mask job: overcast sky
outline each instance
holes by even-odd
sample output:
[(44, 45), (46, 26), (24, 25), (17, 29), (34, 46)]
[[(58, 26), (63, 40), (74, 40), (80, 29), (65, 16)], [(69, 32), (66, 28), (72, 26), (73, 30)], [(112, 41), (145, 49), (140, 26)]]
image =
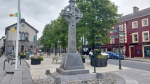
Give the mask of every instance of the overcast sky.
[[(21, 17), (23, 18), (31, 25), (39, 31), (38, 36), (39, 38), (42, 34), (42, 30), (43, 31), (45, 25), (49, 23), (51, 22), (49, 21), (56, 19), (61, 11), (61, 9), (62, 9), (69, 4), (68, 1), (70, 0), (21, 0)], [(9, 17), (9, 14), (18, 12), (17, 11), (17, 1), (19, 0), (0, 0), (0, 38), (5, 35), (5, 29), (6, 27), (11, 25), (17, 22), (17, 18), (15, 17)], [(134, 5), (135, 6), (139, 7), (140, 10), (150, 7), (150, 0), (110, 0), (113, 2), (118, 6), (118, 13), (125, 15), (132, 13), (133, 9)]]

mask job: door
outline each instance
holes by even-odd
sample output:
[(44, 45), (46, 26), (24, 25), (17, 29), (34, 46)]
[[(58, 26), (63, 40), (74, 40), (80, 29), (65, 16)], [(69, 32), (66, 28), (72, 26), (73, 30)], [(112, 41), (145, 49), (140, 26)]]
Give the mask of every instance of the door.
[(131, 47), (131, 58), (134, 58), (135, 54), (135, 50), (134, 47)]
[(150, 58), (150, 46), (145, 46), (144, 49), (144, 57), (146, 58)]

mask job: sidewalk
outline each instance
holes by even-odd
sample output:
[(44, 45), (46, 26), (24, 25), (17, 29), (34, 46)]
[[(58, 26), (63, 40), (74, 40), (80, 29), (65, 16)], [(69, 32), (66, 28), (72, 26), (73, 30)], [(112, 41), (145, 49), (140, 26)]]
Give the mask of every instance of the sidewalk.
[(136, 61), (145, 62), (150, 63), (150, 58), (144, 58), (140, 57), (137, 57), (133, 58), (125, 58), (125, 60), (129, 60)]
[[(150, 80), (150, 79), (146, 79), (150, 77), (150, 74), (146, 74), (150, 72), (147, 71), (134, 69), (133, 68), (123, 67), (122, 65), (122, 70), (119, 70), (117, 65), (108, 64), (107, 67), (96, 67), (96, 72), (99, 73), (109, 73), (114, 74), (112, 75), (116, 77), (116, 83), (114, 84), (139, 84), (137, 83), (144, 84), (149, 84)], [(41, 63), (40, 65), (31, 65), (31, 61), (30, 60), (26, 60), (30, 67), (30, 71), (33, 81), (37, 84), (47, 84), (53, 82), (53, 80), (49, 80), (51, 79), (45, 75), (46, 70), (50, 70), (50, 73), (52, 73), (56, 71), (57, 70), (55, 69), (60, 67), (60, 62), (61, 64), (62, 57), (59, 57), (59, 59), (57, 63), (55, 62), (52, 63), (52, 61), (53, 55), (52, 55), (49, 57), (46, 56), (48, 55), (44, 55), (44, 59)], [(88, 59), (86, 59), (86, 63), (84, 63), (85, 67), (85, 69), (88, 69), (89, 70), (91, 74), (95, 74), (93, 73), (94, 71), (94, 67), (90, 65), (90, 60)], [(140, 81), (139, 79), (140, 76)], [(144, 79), (146, 80), (141, 80)], [(139, 74), (140, 73), (142, 74)]]
[[(11, 65), (12, 60), (8, 61), (10, 62), (6, 61), (5, 64), (5, 69), (3, 70), (4, 61), (6, 58), (6, 56), (2, 56), (1, 58), (0, 56), (0, 84), (34, 84), (34, 83), (31, 77), (30, 70), (29, 72), (29, 67), (28, 67), (26, 62), (22, 59), (21, 64), (20, 66), (20, 61), (18, 60), (17, 70), (15, 70), (15, 64), (13, 64)], [(12, 61), (15, 62), (15, 60)]]

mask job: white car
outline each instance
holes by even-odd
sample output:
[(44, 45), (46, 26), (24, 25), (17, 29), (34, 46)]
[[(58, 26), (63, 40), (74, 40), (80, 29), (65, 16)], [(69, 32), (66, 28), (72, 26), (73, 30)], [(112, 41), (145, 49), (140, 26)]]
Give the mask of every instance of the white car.
[(109, 59), (109, 54), (105, 53), (106, 52), (101, 52), (101, 55), (103, 55), (107, 56), (107, 59)]

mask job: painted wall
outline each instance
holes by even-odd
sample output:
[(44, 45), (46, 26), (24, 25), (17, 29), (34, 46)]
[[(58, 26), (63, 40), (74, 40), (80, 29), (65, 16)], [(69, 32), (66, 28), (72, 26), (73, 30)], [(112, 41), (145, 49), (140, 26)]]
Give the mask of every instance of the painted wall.
[[(19, 31), (22, 32), (28, 32), (29, 36), (29, 41), (33, 41), (34, 35), (37, 35), (35, 30), (34, 30), (28, 26), (28, 25), (23, 22), (20, 24), (20, 28)], [(14, 34), (11, 29), (7, 32), (8, 37), (7, 35), (7, 40), (11, 40), (16, 39), (16, 31)], [(24, 25), (24, 26), (23, 27), (23, 25)], [(19, 38), (20, 38), (20, 37), (19, 36)]]

